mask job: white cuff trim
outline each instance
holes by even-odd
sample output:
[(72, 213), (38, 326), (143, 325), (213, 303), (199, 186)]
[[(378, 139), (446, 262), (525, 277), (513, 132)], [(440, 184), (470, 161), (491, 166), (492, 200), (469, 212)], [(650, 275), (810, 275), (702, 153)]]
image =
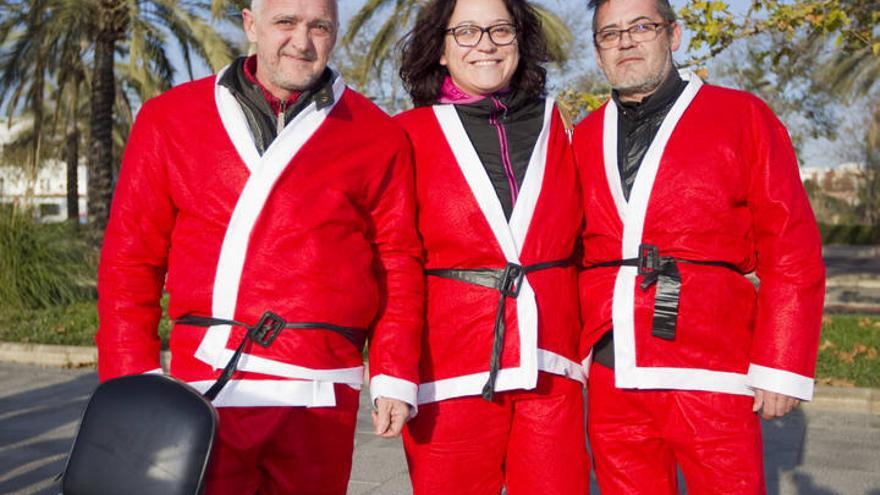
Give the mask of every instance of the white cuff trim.
[(812, 400), (814, 388), (814, 382), (813, 378), (801, 375), (787, 371), (753, 364), (750, 364), (747, 379), (747, 385), (751, 388), (761, 389), (783, 394), (806, 401)]
[(370, 388), (371, 402), (374, 406), (379, 397), (400, 400), (407, 403), (411, 406), (409, 418), (415, 417), (418, 411), (418, 404), (417, 400), (418, 392), (418, 387), (415, 383), (405, 380), (387, 375), (376, 375), (370, 381)]

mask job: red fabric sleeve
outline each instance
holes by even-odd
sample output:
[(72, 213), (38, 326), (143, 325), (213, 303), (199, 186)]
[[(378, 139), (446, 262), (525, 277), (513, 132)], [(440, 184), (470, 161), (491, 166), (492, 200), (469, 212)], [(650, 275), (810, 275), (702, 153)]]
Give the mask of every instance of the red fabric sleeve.
[[(751, 364), (772, 369), (799, 375), (790, 379), (812, 384), (815, 367), (824, 300), (825, 269), (821, 255), (821, 239), (815, 219), (799, 176), (797, 161), (787, 132), (769, 108), (761, 102), (756, 102), (751, 113), (751, 135), (754, 145), (750, 150), (751, 171), (749, 201), (757, 252), (756, 274), (760, 280), (756, 318), (750, 356)], [(789, 385), (772, 386), (773, 380), (756, 379), (750, 382), (754, 386), (792, 395)], [(787, 373), (776, 373), (777, 378), (785, 378)]]
[(101, 381), (124, 375), (136, 374), (159, 368), (160, 343), (157, 328), (161, 313), (160, 303), (167, 263), (168, 250), (176, 213), (168, 183), (161, 122), (149, 101), (142, 106), (131, 132), (123, 157), (121, 169), (114, 195), (109, 223), (105, 234), (98, 273), (98, 299), (99, 327), (96, 337), (99, 377)]
[(374, 203), (369, 212), (375, 235), (374, 244), (379, 257), (376, 269), (383, 295), (380, 311), (370, 336), (369, 360), (371, 378), (383, 375), (408, 382), (392, 384), (387, 391), (387, 396), (397, 395), (392, 390), (403, 392), (400, 386), (409, 391), (402, 396), (393, 397), (412, 403), (416, 398), (408, 393), (414, 393), (418, 380), (424, 300), (424, 280), (421, 242), (416, 231), (415, 214), (415, 189), (411, 146), (401, 130), (395, 144), (399, 151), (392, 155), (386, 175), (376, 193)]

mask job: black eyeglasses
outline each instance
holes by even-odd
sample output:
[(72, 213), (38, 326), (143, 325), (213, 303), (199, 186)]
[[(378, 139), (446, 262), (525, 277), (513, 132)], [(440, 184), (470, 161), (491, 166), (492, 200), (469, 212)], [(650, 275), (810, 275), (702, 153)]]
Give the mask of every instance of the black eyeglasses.
[(484, 28), (476, 25), (462, 25), (444, 30), (446, 34), (452, 34), (457, 44), (462, 47), (476, 47), (481, 41), (484, 34), (488, 35), (493, 44), (497, 46), (506, 46), (512, 44), (516, 39), (516, 29), (514, 25), (509, 23), (503, 23), (490, 26)]
[(611, 48), (618, 46), (624, 33), (628, 34), (631, 40), (637, 42), (644, 42), (651, 41), (657, 38), (660, 30), (671, 24), (652, 22), (650, 23), (641, 23), (633, 25), (626, 29), (607, 29), (594, 34), (594, 39), (597, 46), (604, 49)]

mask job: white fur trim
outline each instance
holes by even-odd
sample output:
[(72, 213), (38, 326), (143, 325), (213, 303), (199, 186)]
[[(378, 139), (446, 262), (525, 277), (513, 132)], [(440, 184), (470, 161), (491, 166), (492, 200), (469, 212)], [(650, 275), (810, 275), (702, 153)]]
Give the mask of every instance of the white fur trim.
[(605, 173), (607, 184), (617, 209), (618, 214), (622, 222), (626, 220), (626, 200), (623, 191), (618, 165), (618, 125), (617, 121), (618, 115), (616, 104), (612, 99), (606, 103), (603, 118), (603, 153)]
[[(482, 389), (489, 377), (489, 371), (454, 377), (420, 384), (418, 392), (418, 404), (424, 404), (457, 397), (481, 395)], [(522, 368), (505, 368), (498, 371), (495, 390), (497, 392), (519, 389), (533, 389), (534, 385), (528, 386), (530, 377), (525, 375)]]
[(812, 378), (787, 371), (754, 364), (750, 364), (747, 377), (747, 384), (750, 388), (759, 389), (780, 393), (806, 401), (812, 400), (814, 388), (814, 379)]
[(615, 383), (618, 388), (653, 389), (698, 390), (752, 396), (753, 392), (746, 384), (746, 375), (742, 374), (701, 369), (650, 367), (639, 367), (623, 375), (616, 371), (617, 363), (615, 363)]
[(411, 406), (409, 418), (416, 417), (418, 410), (418, 403), (417, 399), (418, 387), (416, 383), (386, 375), (376, 375), (370, 381), (371, 404), (375, 404), (379, 397), (400, 400), (407, 403)]
[[(327, 407), (332, 407), (336, 405), (334, 386), (333, 382), (290, 380), (230, 380), (212, 403), (218, 407), (260, 407), (283, 406)], [(206, 391), (214, 384), (213, 380), (189, 382), (189, 384), (202, 393)]]

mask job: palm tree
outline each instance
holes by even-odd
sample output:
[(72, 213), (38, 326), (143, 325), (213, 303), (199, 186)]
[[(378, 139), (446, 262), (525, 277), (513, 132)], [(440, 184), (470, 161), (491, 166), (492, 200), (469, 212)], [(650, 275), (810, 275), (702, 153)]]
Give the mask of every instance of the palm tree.
[(113, 186), (113, 107), (116, 97), (114, 80), (116, 76), (115, 61), (120, 48), (127, 48), (128, 62), (141, 85), (138, 89), (147, 97), (170, 87), (172, 70), (166, 51), (166, 32), (181, 46), (188, 72), (192, 75), (192, 56), (199, 56), (215, 70), (227, 64), (236, 52), (231, 43), (209, 25), (212, 10), (218, 12), (217, 2), (209, 0), (191, 0), (178, 2), (171, 0), (91, 0), (96, 10), (97, 26), (95, 32), (93, 72), (91, 91), (91, 113), (89, 157), (89, 217), (102, 230), (108, 218)]
[[(358, 62), (353, 81), (362, 88), (366, 85), (373, 71), (381, 72), (383, 65), (393, 57), (393, 50), (396, 43), (410, 27), (415, 15), (428, 0), (367, 0), (365, 4), (355, 13), (350, 22), (342, 41), (344, 45), (350, 45), (355, 39), (369, 24), (372, 19), (381, 13), (387, 15), (376, 32), (370, 34), (371, 39), (366, 54)], [(560, 63), (567, 59), (567, 49), (574, 36), (563, 20), (545, 8), (535, 6), (548, 38), (548, 46), (552, 60)]]
[(0, 0), (0, 102), (4, 102), (10, 115), (26, 105), (33, 120), (32, 169), (39, 163), (43, 132), (46, 77), (54, 77), (57, 88), (56, 109), (66, 118), (68, 165), (75, 170), (73, 159), (78, 153), (80, 95), (88, 91), (91, 108), (89, 126), (89, 218), (99, 230), (106, 224), (112, 194), (114, 170), (114, 142), (126, 131), (113, 128), (118, 119), (114, 107), (125, 112), (123, 122), (130, 122), (130, 93), (142, 101), (170, 87), (173, 74), (167, 51), (169, 38), (180, 47), (188, 74), (192, 77), (192, 63), (195, 58), (203, 59), (215, 70), (228, 63), (236, 50), (211, 24), (212, 7), (221, 13), (228, 2), (219, 0), (38, 0), (30, 2), (19, 0)]
[(0, 101), (6, 101), (8, 114), (21, 106), (25, 107), (30, 115), (32, 130), (28, 144), (30, 148), (25, 166), (29, 194), (33, 192), (32, 188), (41, 161), (42, 129), (44, 122), (45, 64), (45, 55), (48, 49), (49, 34), (45, 20), (45, 0), (36, 0), (29, 6), (16, 2), (3, 2), (0, 6), (0, 11), (4, 20), (0, 26), (0, 43), (5, 49), (0, 52)]

